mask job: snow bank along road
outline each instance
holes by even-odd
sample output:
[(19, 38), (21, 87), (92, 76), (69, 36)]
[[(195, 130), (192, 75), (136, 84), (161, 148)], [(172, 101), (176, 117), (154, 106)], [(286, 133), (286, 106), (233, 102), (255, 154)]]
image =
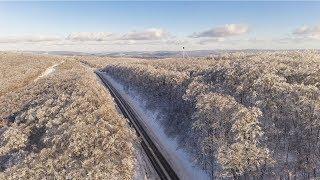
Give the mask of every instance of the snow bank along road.
[(139, 137), (142, 139), (141, 144), (154, 168), (158, 174), (161, 179), (167, 180), (174, 180), (179, 179), (177, 175), (168, 162), (153, 142), (146, 131), (145, 132), (145, 127), (140, 122), (139, 118), (140, 118), (131, 107), (121, 96), (116, 90), (107, 80), (103, 78), (102, 74), (98, 71), (96, 71), (96, 73), (104, 84), (109, 90), (111, 94), (114, 98), (118, 106), (125, 117), (130, 120), (130, 125), (133, 125)]

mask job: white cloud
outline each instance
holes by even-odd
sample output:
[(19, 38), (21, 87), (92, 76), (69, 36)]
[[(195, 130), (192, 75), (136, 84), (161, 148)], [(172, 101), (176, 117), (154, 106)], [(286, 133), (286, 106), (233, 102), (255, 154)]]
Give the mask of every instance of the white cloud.
[(312, 26), (314, 27), (307, 26), (303, 26), (293, 31), (293, 34), (297, 36), (303, 37), (309, 39), (307, 38), (311, 39), (320, 40), (320, 25), (316, 26)]
[(201, 32), (194, 33), (191, 37), (197, 38), (204, 37), (224, 37), (240, 35), (244, 34), (249, 32), (249, 28), (247, 25), (239, 24), (225, 24), (227, 25), (212, 28), (212, 29)]
[(150, 28), (152, 29), (148, 29), (141, 31), (134, 31), (126, 33), (121, 35), (117, 35), (109, 32), (79, 32), (71, 33), (71, 34), (67, 36), (66, 40), (77, 41), (114, 41), (117, 43), (119, 43), (118, 41), (123, 41), (119, 44), (127, 44), (125, 43), (131, 44), (135, 44), (137, 40), (138, 41), (150, 41), (167, 39), (169, 37), (169, 33), (166, 31), (162, 29)]
[(117, 45), (133, 45), (137, 44), (137, 41), (133, 40), (120, 40), (118, 41), (113, 41), (110, 45), (114, 44)]
[(68, 40), (75, 41), (104, 41), (109, 40), (113, 38), (114, 38), (114, 34), (109, 32), (76, 32), (68, 35), (66, 39)]
[(35, 36), (36, 35), (26, 35), (24, 36), (16, 36), (0, 37), (0, 43), (29, 43), (44, 42), (59, 41), (64, 39), (58, 36), (39, 35)]
[(277, 38), (272, 40), (273, 42), (283, 44), (288, 44), (301, 43), (310, 42), (315, 39), (313, 39), (302, 37), (283, 37), (281, 38)]
[(203, 39), (198, 42), (199, 44), (204, 45), (215, 43), (224, 42), (225, 40), (225, 38), (221, 37), (217, 38), (215, 38)]
[(136, 31), (130, 32), (126, 34), (123, 35), (122, 39), (129, 40), (158, 40), (165, 39), (169, 37), (169, 33), (166, 31), (162, 29), (151, 28), (143, 31)]
[(169, 39), (165, 41), (165, 44), (171, 45), (184, 46), (187, 44), (190, 44), (190, 41), (186, 39)]
[(9, 43), (13, 44), (34, 43), (45, 43), (65, 45), (77, 45), (78, 43), (93, 44), (103, 45), (110, 44), (128, 45), (137, 44), (160, 44), (164, 41), (168, 40), (169, 34), (168, 32), (162, 29), (158, 29), (152, 28), (153, 29), (148, 29), (141, 31), (134, 31), (122, 34), (117, 34), (109, 32), (73, 32), (66, 36), (42, 35), (34, 35), (16, 36), (12, 36), (0, 37), (0, 43), (5, 44), (9, 44)]
[(275, 49), (298, 48), (318, 48), (320, 37), (320, 26), (304, 26), (286, 34), (281, 34), (270, 37), (265, 36), (261, 37), (256, 35), (255, 37), (247, 36), (237, 36), (248, 32), (249, 28), (245, 25), (227, 24), (227, 25), (216, 27), (210, 30), (196, 33), (192, 36), (185, 36), (177, 37), (162, 29), (155, 28), (138, 31), (133, 31), (125, 33), (97, 32), (74, 32), (66, 36), (44, 35), (14, 36), (0, 37), (0, 50), (20, 49), (23, 50), (67, 50), (88, 51), (89, 49), (93, 51), (123, 51), (166, 50), (180, 50), (182, 46), (191, 49), (245, 49), (250, 48)]

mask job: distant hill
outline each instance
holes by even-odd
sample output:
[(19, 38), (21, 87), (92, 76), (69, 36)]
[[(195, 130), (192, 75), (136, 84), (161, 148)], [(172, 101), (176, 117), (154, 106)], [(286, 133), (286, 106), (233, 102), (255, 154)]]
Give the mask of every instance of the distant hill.
[[(25, 51), (25, 52), (37, 54), (49, 54), (53, 55), (74, 56), (91, 56), (112, 57), (130, 57), (135, 58), (154, 59), (159, 59), (175, 57), (182, 57), (182, 51), (136, 51), (114, 52), (83, 52), (63, 51)], [(254, 53), (254, 52), (277, 51), (275, 50), (264, 50), (248, 49), (246, 50), (201, 50), (189, 51), (185, 51), (185, 56), (190, 57), (205, 57), (213, 55), (217, 55), (222, 53), (233, 52), (250, 52)], [(293, 51), (291, 50), (286, 50), (289, 51)]]

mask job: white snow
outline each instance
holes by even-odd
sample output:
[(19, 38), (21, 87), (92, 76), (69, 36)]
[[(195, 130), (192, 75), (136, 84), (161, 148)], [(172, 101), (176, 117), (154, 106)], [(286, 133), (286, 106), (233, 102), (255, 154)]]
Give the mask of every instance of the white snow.
[(112, 77), (102, 72), (101, 73), (104, 78), (110, 82), (118, 91), (122, 96), (129, 104), (141, 118), (142, 122), (147, 128), (148, 133), (152, 138), (155, 143), (169, 162), (172, 167), (176, 172), (180, 179), (188, 180), (199, 179), (203, 180), (210, 179), (208, 174), (204, 171), (194, 165), (190, 159), (189, 155), (186, 151), (182, 149), (178, 149), (177, 141), (169, 137), (165, 134), (163, 129), (159, 123), (158, 124), (157, 116), (159, 112), (150, 110), (146, 106), (146, 101), (141, 98), (138, 93), (132, 90), (124, 90), (124, 86), (120, 83), (115, 81)]
[(144, 151), (142, 147), (143, 146), (136, 146), (136, 153), (137, 161), (135, 169), (135, 174), (133, 178), (133, 180), (160, 180), (160, 179), (153, 167), (150, 161)]
[(35, 82), (39, 80), (39, 79), (47, 76), (51, 74), (56, 70), (54, 69), (65, 61), (62, 61), (62, 62), (54, 64), (54, 65), (49, 67), (39, 76), (34, 80)]

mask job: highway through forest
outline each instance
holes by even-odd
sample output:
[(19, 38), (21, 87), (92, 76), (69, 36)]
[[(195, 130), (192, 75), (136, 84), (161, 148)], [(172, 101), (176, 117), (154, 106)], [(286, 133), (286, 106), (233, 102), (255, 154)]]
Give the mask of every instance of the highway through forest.
[(141, 145), (155, 170), (161, 179), (166, 180), (178, 180), (179, 178), (176, 173), (162, 154), (150, 137), (145, 129), (146, 129), (142, 123), (139, 122), (141, 122), (140, 118), (136, 112), (134, 110), (124, 99), (117, 90), (113, 87), (111, 83), (103, 77), (102, 72), (98, 71), (94, 71), (100, 79), (104, 85), (110, 92), (122, 113), (129, 121), (130, 126), (133, 126), (139, 138), (141, 138)]

